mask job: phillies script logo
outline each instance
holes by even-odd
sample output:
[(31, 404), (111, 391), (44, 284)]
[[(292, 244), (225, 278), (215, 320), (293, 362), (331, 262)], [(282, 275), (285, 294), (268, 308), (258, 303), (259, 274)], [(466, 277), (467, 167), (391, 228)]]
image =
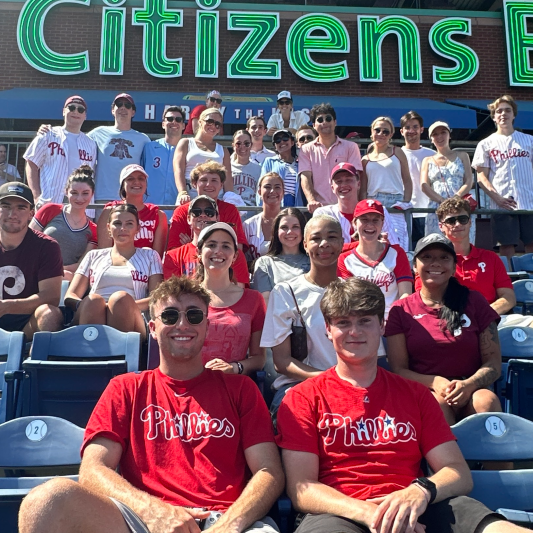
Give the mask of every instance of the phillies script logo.
[(497, 163), (511, 159), (518, 157), (525, 157), (529, 158), (531, 154), (527, 151), (516, 148), (511, 148), (503, 152), (497, 149), (490, 150), (490, 156), (496, 164)]
[(62, 156), (65, 157), (65, 152), (57, 142), (50, 142), (48, 146), (50, 149), (50, 155), (53, 156), (57, 153), (57, 154)]
[(385, 412), (384, 414), (373, 419), (371, 418), (365, 420), (362, 416), (358, 421), (354, 421), (349, 417), (344, 417), (338, 414), (326, 413), (323, 415), (318, 425), (319, 430), (327, 432), (324, 438), (325, 445), (329, 446), (335, 443), (347, 446), (374, 446), (400, 442), (416, 441), (416, 433), (415, 429), (410, 422), (397, 422)]
[(82, 149), (78, 149), (80, 162), (81, 161), (89, 161), (87, 162), (93, 161), (93, 158), (86, 150)]
[(365, 278), (361, 278), (371, 282), (379, 287), (385, 287), (385, 290), (388, 291), (389, 287), (396, 282), (396, 278), (393, 272), (377, 272), (373, 279), (369, 275)]
[(185, 413), (181, 415), (177, 414), (173, 417), (170, 412), (156, 405), (151, 404), (142, 411), (140, 415), (141, 421), (146, 422), (148, 425), (146, 436), (148, 440), (154, 440), (161, 434), (167, 440), (178, 438), (185, 442), (190, 442), (195, 440), (206, 439), (211, 437), (218, 438), (225, 437), (232, 438), (235, 434), (235, 427), (225, 418), (221, 420), (211, 417), (203, 411), (196, 413)]
[(145, 283), (149, 282), (148, 281), (148, 276), (143, 274), (142, 273), (135, 270), (132, 270), (131, 272), (133, 281), (137, 281)]

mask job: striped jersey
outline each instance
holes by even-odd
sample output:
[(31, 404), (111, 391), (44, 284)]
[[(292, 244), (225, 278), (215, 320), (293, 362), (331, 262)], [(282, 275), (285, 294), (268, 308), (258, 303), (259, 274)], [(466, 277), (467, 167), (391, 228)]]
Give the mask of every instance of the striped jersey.
[[(482, 167), (489, 168), (488, 178), (498, 193), (505, 198), (513, 197), (517, 204), (517, 210), (533, 210), (533, 137), (515, 130), (511, 135), (503, 135), (496, 132), (480, 142), (477, 146), (471, 166), (476, 170)], [(498, 209), (496, 203), (491, 199), (491, 209)]]
[[(34, 163), (40, 170), (41, 199), (54, 203), (63, 203), (68, 176), (69, 162), (69, 150), (66, 133), (63, 127), (52, 127), (48, 132), (35, 137), (28, 147), (23, 157), (27, 161)], [(88, 163), (94, 169), (97, 149), (96, 143), (81, 131), (77, 137), (79, 163), (77, 167)]]

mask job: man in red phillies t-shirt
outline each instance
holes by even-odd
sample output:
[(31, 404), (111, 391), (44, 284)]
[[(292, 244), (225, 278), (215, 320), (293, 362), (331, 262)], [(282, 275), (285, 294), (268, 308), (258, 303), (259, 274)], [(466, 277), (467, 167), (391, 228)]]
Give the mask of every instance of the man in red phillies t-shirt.
[[(379, 287), (365, 280), (352, 278), (345, 281), (335, 281), (328, 286), (320, 305), (325, 320), (327, 334), (337, 352), (337, 365), (289, 390), (280, 407), (277, 420), (278, 438), (287, 478), (287, 492), (297, 510), (308, 513), (295, 533), (341, 532), (360, 533), (371, 531), (404, 531), (408, 524), (418, 533), (453, 530), (472, 533), (495, 533), (526, 531), (507, 523), (479, 502), (465, 496), (473, 488), (470, 472), (437, 402), (426, 387), (391, 373), (377, 366), (377, 353), (384, 326), (385, 301)], [(425, 458), (434, 473), (428, 478), (422, 477), (421, 462)]]
[(121, 533), (163, 532), (195, 533), (208, 528), (199, 521), (219, 519), (209, 528), (212, 533), (241, 532), (274, 533), (278, 531), (270, 518), (265, 516), (284, 488), (284, 477), (268, 411), (257, 386), (248, 377), (204, 368), (201, 353), (208, 326), (207, 314), (210, 294), (197, 283), (185, 277), (174, 277), (159, 285), (150, 298), (150, 333), (158, 342), (161, 362), (158, 369), (120, 375), (111, 381), (95, 408), (87, 425), (83, 446), (79, 483), (63, 478), (56, 479), (33, 490), (22, 503), (18, 525), (24, 533), (52, 532), (93, 531)]

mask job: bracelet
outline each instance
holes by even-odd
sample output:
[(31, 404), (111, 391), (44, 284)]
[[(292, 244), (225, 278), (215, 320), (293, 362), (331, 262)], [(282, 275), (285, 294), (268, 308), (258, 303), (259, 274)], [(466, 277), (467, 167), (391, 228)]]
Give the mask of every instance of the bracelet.
[(184, 190), (186, 191), (180, 191), (178, 195), (178, 196), (187, 195), (188, 195), (188, 191)]

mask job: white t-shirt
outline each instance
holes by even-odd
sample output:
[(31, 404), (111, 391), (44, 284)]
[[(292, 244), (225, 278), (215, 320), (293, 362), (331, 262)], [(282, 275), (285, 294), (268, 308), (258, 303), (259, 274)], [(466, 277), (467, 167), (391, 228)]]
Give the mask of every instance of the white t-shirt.
[(231, 168), (233, 180), (234, 192), (239, 195), (244, 201), (245, 205), (252, 206), (256, 206), (256, 199), (257, 183), (261, 174), (261, 166), (254, 161), (250, 161), (247, 165), (241, 165), (232, 159)]
[[(292, 110), (291, 113), (288, 128), (297, 129), (303, 125), (307, 125), (310, 119), (308, 115), (303, 111), (296, 111)], [(280, 111), (272, 114), (268, 121), (267, 130), (274, 128), (279, 129), (285, 129), (284, 120)]]
[(262, 165), (262, 164), (266, 158), (275, 156), (277, 154), (272, 150), (267, 149), (263, 145), (263, 148), (259, 151), (254, 151), (252, 150), (250, 154), (250, 159), (254, 161), (260, 165)]
[(68, 149), (68, 159), (67, 163), (68, 173), (69, 177), (75, 169), (79, 167), (78, 141), (79, 134), (75, 134), (65, 131), (66, 138)]
[[(283, 282), (276, 285), (270, 293), (266, 316), (261, 339), (261, 347), (273, 347), (282, 343), (291, 333), (291, 325), (301, 325), (289, 284), (292, 288), (307, 329), (308, 357), (302, 362), (320, 370), (326, 370), (337, 363), (336, 353), (331, 342), (326, 336), (325, 322), (319, 306), (326, 289), (306, 281), (303, 274), (287, 282)], [(272, 385), (277, 389), (286, 384), (297, 381), (284, 375), (280, 375)]]
[[(489, 180), (500, 195), (506, 198), (512, 196), (516, 202), (518, 210), (533, 210), (533, 136), (515, 131), (510, 136), (495, 133), (480, 142), (477, 146), (471, 166), (476, 170), (481, 167), (489, 168)], [(499, 209), (492, 199), (490, 201), (492, 209)]]
[[(430, 148), (422, 147), (416, 150), (409, 149), (404, 145), (402, 149), (406, 156), (413, 184), (413, 190), (411, 202), (414, 208), (427, 208), (429, 204), (429, 197), (422, 192), (421, 187), (420, 173), (423, 159), (435, 155), (436, 152)], [(427, 214), (421, 213), (416, 213), (412, 215), (415, 218), (425, 218)]]

